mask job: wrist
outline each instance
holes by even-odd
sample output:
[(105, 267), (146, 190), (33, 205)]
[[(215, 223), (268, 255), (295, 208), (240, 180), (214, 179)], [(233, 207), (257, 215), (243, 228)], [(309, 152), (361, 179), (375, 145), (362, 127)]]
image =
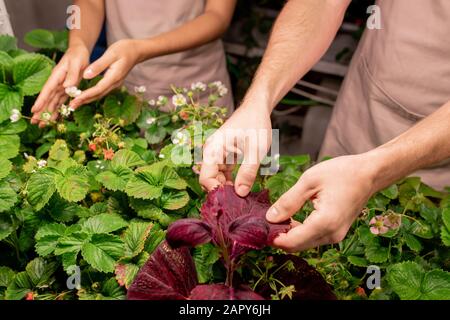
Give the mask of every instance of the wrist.
[(137, 57), (137, 63), (140, 63), (149, 59), (156, 57), (157, 55), (155, 51), (155, 46), (153, 43), (152, 39), (135, 39), (130, 41), (132, 41), (132, 46), (136, 53)]

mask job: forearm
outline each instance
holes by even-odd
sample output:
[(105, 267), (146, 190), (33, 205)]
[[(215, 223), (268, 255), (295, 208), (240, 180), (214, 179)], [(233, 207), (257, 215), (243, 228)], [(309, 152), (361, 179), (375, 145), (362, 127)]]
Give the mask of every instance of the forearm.
[(414, 172), (414, 171), (425, 168), (449, 158), (450, 158), (450, 126), (448, 125), (450, 121), (450, 101), (435, 112), (411, 128), (401, 135), (387, 143), (371, 151), (366, 154), (368, 161), (373, 165), (373, 171), (374, 191), (379, 190)]
[(138, 41), (139, 58), (139, 62), (159, 56), (185, 51), (205, 44), (215, 40), (221, 36), (227, 29), (231, 20), (236, 2), (236, 0), (209, 0), (203, 14), (179, 27), (170, 31), (148, 39), (142, 39)]
[(305, 75), (324, 54), (334, 38), (342, 22), (345, 11), (351, 0), (290, 0), (283, 9), (274, 26), (266, 52), (254, 79), (251, 87), (246, 96), (246, 100), (259, 101), (259, 107), (266, 107), (271, 111), (282, 98), (295, 84), (299, 79)]
[(69, 48), (74, 46), (81, 45), (87, 48), (91, 52), (100, 34), (105, 17), (105, 0), (75, 0), (74, 4), (80, 7), (81, 17), (81, 28), (71, 30), (69, 34)]

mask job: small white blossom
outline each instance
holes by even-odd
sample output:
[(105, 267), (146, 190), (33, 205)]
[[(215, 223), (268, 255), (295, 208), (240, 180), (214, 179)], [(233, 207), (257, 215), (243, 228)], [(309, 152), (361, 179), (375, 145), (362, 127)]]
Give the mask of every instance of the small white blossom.
[(183, 131), (178, 131), (174, 136), (172, 139), (173, 144), (178, 145), (184, 145), (188, 144), (190, 139), (189, 134), (185, 133), (181, 132)]
[(145, 86), (136, 86), (135, 88), (134, 86), (134, 91), (139, 94), (142, 94), (146, 92), (147, 90)]
[(74, 109), (71, 107), (66, 106), (68, 105), (62, 104), (59, 110), (60, 114), (64, 117), (69, 117), (72, 112), (74, 112)]
[(159, 154), (159, 158), (164, 159), (165, 157), (165, 155), (163, 154)]
[(36, 162), (38, 163), (37, 164), (38, 168), (42, 168), (46, 166), (47, 165), (47, 161), (45, 160), (40, 160)]
[(74, 98), (75, 98), (81, 95), (82, 93), (81, 89), (80, 91), (76, 86), (70, 86), (72, 87), (67, 87), (65, 90), (65, 92), (69, 97)]
[(164, 106), (166, 105), (168, 101), (167, 97), (163, 96), (159, 96), (157, 100), (157, 106)]
[(153, 99), (152, 99), (148, 101), (148, 104), (151, 106), (155, 106), (156, 105), (156, 101)]
[(19, 110), (17, 109), (12, 109), (10, 117), (10, 121), (14, 123), (20, 120), (22, 116)]
[(179, 94), (172, 96), (172, 104), (176, 107), (178, 107), (183, 106), (187, 104), (187, 101), (184, 95), (180, 94)]
[(52, 115), (51, 114), (50, 112), (45, 112), (41, 114), (41, 119), (46, 121), (50, 120)]
[(155, 123), (156, 119), (157, 118), (151, 117), (150, 117), (146, 119), (146, 124), (151, 125), (154, 123)]
[(220, 97), (223, 97), (228, 94), (228, 89), (224, 86), (223, 86), (219, 88), (218, 91)]
[(205, 83), (201, 82), (196, 82), (191, 85), (191, 90), (196, 91), (206, 91), (207, 87)]
[(28, 159), (29, 157), (29, 156), (26, 152), (24, 153), (23, 154), (25, 159)]

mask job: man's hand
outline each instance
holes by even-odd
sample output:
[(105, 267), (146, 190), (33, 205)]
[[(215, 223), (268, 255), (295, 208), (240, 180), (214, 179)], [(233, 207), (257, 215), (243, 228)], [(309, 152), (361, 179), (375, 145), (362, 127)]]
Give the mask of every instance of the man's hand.
[(237, 194), (241, 196), (246, 196), (250, 191), (258, 172), (260, 163), (270, 147), (272, 137), (270, 116), (270, 112), (263, 108), (257, 109), (245, 104), (243, 104), (222, 127), (211, 136), (206, 142), (203, 154), (203, 162), (201, 168), (200, 179), (200, 183), (209, 191), (220, 185), (227, 183), (233, 184), (231, 174), (236, 162), (227, 164), (226, 158), (230, 155), (237, 155), (243, 159), (234, 184)]
[(53, 70), (51, 75), (43, 88), (31, 110), (34, 114), (30, 123), (37, 124), (42, 128), (46, 125), (46, 121), (41, 121), (41, 114), (44, 112), (52, 112), (52, 120), (56, 119), (58, 115), (57, 111), (61, 105), (63, 103), (67, 100), (67, 96), (65, 92), (65, 88), (78, 85), (81, 79), (83, 70), (89, 65), (89, 51), (84, 45), (78, 45), (69, 48), (58, 64)]
[(306, 171), (295, 185), (276, 202), (267, 213), (267, 219), (271, 222), (279, 222), (287, 220), (302, 207), (307, 200), (312, 199), (315, 210), (308, 216), (302, 224), (298, 224), (287, 233), (279, 235), (274, 241), (274, 245), (289, 252), (294, 252), (309, 249), (324, 244), (337, 243), (343, 240), (353, 222), (359, 214), (370, 197), (375, 192), (373, 180), (374, 173), (371, 167), (372, 163), (363, 155), (345, 156), (320, 163)]
[(109, 47), (102, 57), (89, 66), (83, 73), (83, 77), (86, 79), (91, 79), (97, 76), (106, 70), (103, 78), (93, 87), (85, 91), (70, 103), (70, 107), (75, 109), (83, 105), (99, 99), (120, 86), (125, 78), (131, 70), (139, 61), (140, 55), (139, 50), (139, 40), (126, 39), (118, 41)]

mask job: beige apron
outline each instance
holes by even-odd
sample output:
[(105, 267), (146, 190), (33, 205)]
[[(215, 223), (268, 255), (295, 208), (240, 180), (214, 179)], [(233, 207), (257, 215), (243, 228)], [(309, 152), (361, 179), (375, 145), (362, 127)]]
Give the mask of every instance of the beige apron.
[[(333, 111), (333, 115), (322, 148), (320, 157), (363, 153), (387, 142), (410, 128), (418, 121), (429, 115), (450, 100), (450, 0), (378, 0), (381, 11), (382, 30), (366, 30), (355, 55)], [(412, 175), (422, 177), (425, 183), (439, 189), (450, 185), (450, 166), (447, 162), (417, 172)]]
[[(147, 86), (146, 99), (155, 99), (160, 95), (172, 96), (170, 86), (174, 85), (178, 87), (190, 87), (192, 83), (200, 81), (206, 83), (217, 81), (222, 81), (229, 90), (228, 94), (219, 101), (220, 106), (227, 106), (230, 110), (234, 110), (229, 77), (227, 72), (225, 54), (221, 39), (190, 50), (151, 59), (136, 66), (130, 73), (126, 79), (125, 84), (129, 89), (133, 90), (135, 86)], [(171, 30), (197, 17), (203, 13), (205, 8), (205, 0), (106, 0), (106, 24), (108, 44), (111, 44), (121, 39), (132, 38), (149, 38)], [(207, 99), (207, 94), (204, 95), (203, 99)]]

